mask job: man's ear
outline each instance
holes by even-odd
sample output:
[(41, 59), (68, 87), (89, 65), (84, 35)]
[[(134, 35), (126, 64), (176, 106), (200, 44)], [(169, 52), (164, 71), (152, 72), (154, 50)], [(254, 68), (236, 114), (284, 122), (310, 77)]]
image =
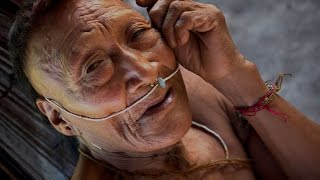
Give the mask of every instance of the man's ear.
[(67, 136), (72, 136), (77, 135), (75, 130), (72, 128), (71, 124), (67, 121), (66, 121), (61, 117), (60, 112), (58, 112), (52, 104), (43, 98), (41, 97), (36, 100), (36, 104), (38, 108), (41, 112), (43, 114), (47, 117), (52, 126), (58, 131), (63, 134)]

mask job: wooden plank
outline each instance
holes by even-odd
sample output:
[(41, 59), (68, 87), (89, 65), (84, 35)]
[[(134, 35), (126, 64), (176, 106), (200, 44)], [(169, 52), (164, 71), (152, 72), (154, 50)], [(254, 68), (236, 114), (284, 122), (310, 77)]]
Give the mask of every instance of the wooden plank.
[[(35, 118), (33, 114), (27, 113), (16, 103), (14, 103), (12, 99), (11, 100), (9, 96), (2, 100), (7, 105), (4, 107), (0, 105), (0, 112), (1, 114), (11, 120), (7, 122), (12, 129), (17, 131), (21, 133), (19, 137), (17, 137), (21, 139), (27, 143), (32, 145), (38, 152), (42, 151), (41, 156), (47, 159), (54, 165), (61, 168), (60, 170), (69, 175), (72, 171), (76, 162), (77, 154), (74, 148), (72, 148), (69, 143), (61, 144), (63, 136), (57, 133), (49, 124), (45, 123), (43, 119)], [(65, 156), (61, 156), (62, 153)], [(20, 114), (24, 117), (19, 116)], [(14, 109), (14, 111), (11, 110)], [(20, 154), (23, 155), (23, 153)]]
[[(78, 154), (75, 148), (74, 140), (62, 136), (48, 124), (47, 120), (43, 119), (37, 110), (34, 103), (29, 100), (22, 90), (15, 85), (15, 81), (12, 77), (12, 63), (9, 59), (9, 54), (7, 44), (8, 39), (7, 35), (14, 18), (13, 17), (17, 10), (18, 6), (22, 1), (17, 0), (13, 1), (5, 0), (1, 2), (0, 13), (0, 151), (8, 156), (0, 156), (0, 162), (3, 172), (20, 174), (24, 174), (26, 178), (38, 179), (67, 179), (72, 175), (74, 167), (77, 161)], [(2, 94), (6, 96), (1, 98)], [(4, 93), (9, 90), (7, 94)], [(13, 170), (9, 172), (8, 170)]]
[(13, 66), (12, 63), (9, 59), (9, 52), (5, 49), (2, 47), (0, 47), (0, 53), (1, 61), (5, 62), (8, 66), (12, 67)]
[[(0, 168), (3, 172), (4, 174), (1, 174), (0, 176), (1, 178), (6, 179), (13, 179), (21, 180), (19, 179), (28, 180), (32, 180), (32, 177), (28, 174), (26, 173), (25, 168), (24, 168), (16, 161), (5, 151), (1, 148), (0, 149)], [(4, 143), (0, 138), (0, 144), (4, 145)], [(7, 178), (3, 178), (5, 175), (6, 174), (8, 177)]]
[(53, 166), (52, 163), (42, 156), (38, 149), (28, 143), (24, 139), (16, 138), (20, 136), (16, 133), (18, 132), (13, 131), (11, 126), (6, 123), (9, 120), (2, 118), (7, 115), (0, 113), (1, 116), (0, 121), (0, 132), (1, 132), (0, 136), (3, 142), (0, 146), (3, 149), (14, 159), (21, 164), (23, 164), (23, 166), (27, 172), (27, 173), (31, 174), (34, 179), (55, 179), (59, 180), (64, 179), (68, 179), (67, 175), (62, 174), (60, 170), (57, 169), (57, 167)]

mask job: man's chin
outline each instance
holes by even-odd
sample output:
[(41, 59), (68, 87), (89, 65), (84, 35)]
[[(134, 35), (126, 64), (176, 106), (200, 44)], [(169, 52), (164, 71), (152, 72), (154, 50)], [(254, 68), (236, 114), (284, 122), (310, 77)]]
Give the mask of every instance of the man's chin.
[(191, 127), (191, 117), (190, 120), (185, 120), (182, 122), (177, 121), (168, 125), (164, 126), (161, 130), (162, 131), (152, 131), (155, 132), (159, 132), (144, 137), (145, 141), (145, 146), (146, 144), (148, 148), (147, 148), (142, 151), (146, 153), (149, 152), (155, 152), (160, 151), (160, 152), (169, 148), (169, 149), (173, 147), (182, 140), (182, 139), (187, 133)]

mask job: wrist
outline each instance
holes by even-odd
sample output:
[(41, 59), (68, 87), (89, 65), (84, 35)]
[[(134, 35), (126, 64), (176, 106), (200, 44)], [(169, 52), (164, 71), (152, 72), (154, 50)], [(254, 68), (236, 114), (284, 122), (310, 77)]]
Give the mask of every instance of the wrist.
[(208, 80), (209, 83), (215, 87), (225, 96), (236, 106), (251, 106), (256, 103), (258, 99), (265, 95), (269, 90), (262, 79), (258, 70), (255, 64), (247, 60), (242, 60), (244, 61), (239, 61), (239, 64), (235, 65), (230, 70), (228, 74), (221, 78), (212, 80)]

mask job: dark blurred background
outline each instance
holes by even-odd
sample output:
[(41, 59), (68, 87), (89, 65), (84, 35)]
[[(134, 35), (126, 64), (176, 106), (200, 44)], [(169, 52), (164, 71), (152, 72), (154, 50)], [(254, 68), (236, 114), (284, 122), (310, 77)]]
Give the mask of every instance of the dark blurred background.
[[(320, 122), (320, 92), (320, 70), (318, 66), (320, 58), (320, 0), (284, 0), (280, 1), (272, 0), (265, 1), (249, 0), (203, 0), (199, 2), (213, 3), (223, 10), (234, 41), (242, 53), (249, 59), (257, 64), (264, 79), (274, 81), (280, 72), (293, 74), (293, 78), (286, 78), (283, 85), (283, 89), (280, 94), (308, 116), (314, 120)], [(59, 135), (48, 125), (36, 111), (33, 103), (29, 101), (17, 86), (12, 75), (12, 64), (9, 59), (9, 54), (7, 46), (7, 33), (22, 0), (1, 0), (0, 5), (0, 179), (67, 179), (72, 175), (73, 167), (77, 160), (77, 154), (74, 141)], [(146, 12), (140, 9), (143, 14)]]
[[(237, 46), (246, 58), (256, 63), (265, 81), (270, 80), (274, 82), (276, 80), (279, 73), (291, 73), (294, 78), (286, 78), (283, 84), (283, 89), (280, 94), (309, 117), (316, 121), (320, 122), (320, 68), (318, 67), (320, 64), (320, 1), (314, 0), (284, 0), (280, 1), (274, 0), (261, 1), (253, 0), (196, 0), (199, 2), (214, 4), (223, 11), (226, 17), (227, 23), (233, 39)], [(134, 7), (146, 16), (146, 11), (138, 7), (130, 1), (128, 1)]]

